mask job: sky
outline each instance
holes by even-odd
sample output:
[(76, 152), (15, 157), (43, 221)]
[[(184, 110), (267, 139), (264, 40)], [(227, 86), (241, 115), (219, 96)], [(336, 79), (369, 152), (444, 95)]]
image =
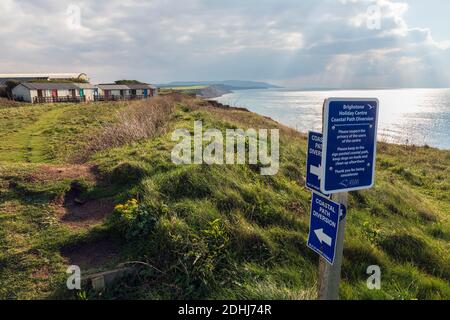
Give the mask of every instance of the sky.
[(175, 81), (225, 80), (229, 79), (265, 81), (280, 85), (296, 87), (368, 88), (405, 87), (450, 87), (450, 1), (446, 0), (191, 0), (152, 0), (148, 1), (128, 0), (65, 1), (61, 0), (0, 0), (0, 44), (0, 73), (63, 72), (86, 72), (94, 83), (114, 81), (120, 79), (135, 79), (152, 83)]

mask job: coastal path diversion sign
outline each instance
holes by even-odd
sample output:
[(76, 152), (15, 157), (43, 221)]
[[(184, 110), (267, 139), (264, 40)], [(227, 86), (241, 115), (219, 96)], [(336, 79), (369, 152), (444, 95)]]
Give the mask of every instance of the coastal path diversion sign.
[(336, 241), (338, 232), (340, 217), (340, 204), (332, 201), (314, 192), (313, 191), (311, 207), (310, 226), (310, 230), (307, 243), (308, 247), (315, 251), (327, 260), (331, 264), (333, 264), (336, 250)]
[(330, 193), (345, 192), (370, 188), (374, 185), (377, 130), (379, 101), (375, 99), (332, 98), (325, 100), (323, 126), (323, 146), (320, 188), (322, 193)]
[(318, 298), (325, 300), (335, 300), (339, 298), (339, 286), (343, 254), (348, 198), (348, 192), (370, 188), (374, 185), (379, 101), (374, 98), (330, 98), (325, 100), (323, 108), (323, 133), (308, 132), (308, 145), (306, 165), (306, 187), (312, 190), (310, 225), (307, 246), (320, 255), (318, 279)]
[[(321, 175), (322, 150), (323, 138), (322, 133), (308, 131), (308, 145), (306, 165), (307, 172), (306, 175), (306, 187), (313, 191), (321, 193), (320, 185)], [(330, 195), (324, 195), (328, 197)]]

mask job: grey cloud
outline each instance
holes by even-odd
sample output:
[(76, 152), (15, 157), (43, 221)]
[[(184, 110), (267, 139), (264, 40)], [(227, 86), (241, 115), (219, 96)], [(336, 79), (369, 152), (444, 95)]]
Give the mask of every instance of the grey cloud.
[[(430, 43), (430, 30), (410, 28), (401, 17), (401, 9), (384, 1), (380, 30), (369, 30), (364, 22), (355, 23), (355, 18), (365, 13), (372, 1), (299, 0), (249, 0), (209, 1), (205, 0), (181, 1), (154, 0), (150, 1), (107, 1), (5, 0), (0, 3), (0, 18), (5, 26), (0, 32), (0, 42), (6, 44), (0, 54), (0, 69), (4, 72), (69, 71), (81, 70), (87, 72), (97, 81), (109, 81), (120, 78), (136, 78), (147, 81), (222, 79), (228, 78), (264, 80), (303, 84), (317, 81), (313, 86), (327, 85), (336, 86), (327, 74), (334, 71), (342, 85), (364, 83), (368, 86), (387, 85), (412, 85), (411, 75), (437, 85), (449, 85), (449, 75), (430, 75), (438, 63), (449, 63), (449, 50), (443, 50)], [(77, 30), (68, 29), (66, 10), (71, 3), (80, 6), (82, 28)]]

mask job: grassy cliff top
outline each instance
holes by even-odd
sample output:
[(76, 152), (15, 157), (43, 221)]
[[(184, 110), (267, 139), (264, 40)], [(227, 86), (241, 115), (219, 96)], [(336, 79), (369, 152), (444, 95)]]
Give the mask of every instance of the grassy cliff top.
[[(316, 293), (318, 256), (306, 247), (311, 193), (304, 186), (306, 137), (269, 119), (241, 109), (215, 107), (204, 101), (181, 96), (156, 98), (143, 102), (118, 103), (25, 105), (15, 108), (0, 108), (0, 294), (0, 298), (134, 298), (163, 299), (184, 298), (315, 299)], [(450, 151), (379, 143), (375, 188), (350, 194), (340, 294), (342, 299), (450, 299)], [(204, 128), (230, 129), (241, 128), (280, 128), (280, 170), (276, 176), (261, 176), (258, 165), (174, 165), (169, 158), (175, 143), (170, 140), (175, 128), (186, 128), (192, 132), (195, 120), (202, 120)], [(109, 269), (126, 262), (139, 266), (137, 274), (128, 276), (101, 293), (87, 289), (80, 292), (69, 292), (65, 287), (67, 265), (79, 264), (84, 274)], [(382, 274), (381, 290), (369, 290), (366, 286), (368, 265), (380, 265)]]

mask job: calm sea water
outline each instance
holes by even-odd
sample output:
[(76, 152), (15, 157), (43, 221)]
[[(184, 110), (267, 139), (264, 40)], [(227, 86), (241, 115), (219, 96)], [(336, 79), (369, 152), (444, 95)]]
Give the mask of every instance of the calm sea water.
[(380, 90), (339, 90), (317, 91), (303, 91), (287, 89), (272, 89), (268, 90), (239, 90), (215, 99), (223, 104), (244, 107), (254, 112), (270, 117), (279, 122), (304, 132), (311, 130), (321, 131), (322, 108), (323, 102), (327, 97), (365, 97), (378, 98), (380, 102), (379, 138), (387, 142), (407, 144), (427, 145), (442, 149), (450, 149), (450, 89), (402, 89)]

